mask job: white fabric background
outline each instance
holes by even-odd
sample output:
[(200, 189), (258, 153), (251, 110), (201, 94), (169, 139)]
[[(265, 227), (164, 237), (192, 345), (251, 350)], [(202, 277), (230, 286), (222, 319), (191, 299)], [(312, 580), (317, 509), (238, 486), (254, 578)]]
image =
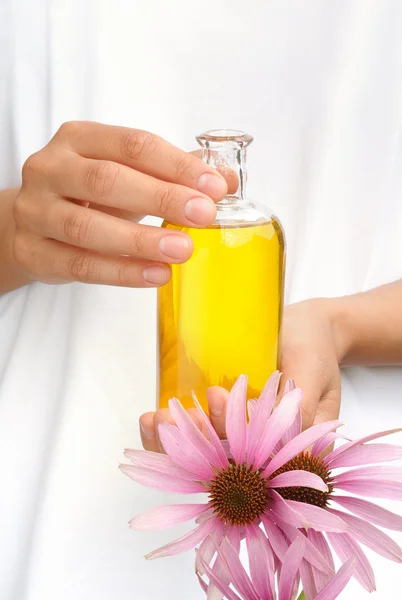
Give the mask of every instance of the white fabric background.
[[(369, 288), (402, 276), (402, 169), (401, 114), (402, 54), (401, 50), (402, 4), (399, 0), (278, 0), (246, 2), (235, 0), (195, 3), (176, 0), (2, 0), (0, 7), (0, 187), (18, 183), (20, 166), (28, 155), (43, 145), (65, 119), (88, 119), (148, 129), (187, 149), (194, 147), (194, 134), (209, 128), (242, 128), (256, 137), (249, 156), (251, 197), (272, 207), (284, 223), (288, 242), (288, 302), (317, 295), (339, 295)], [(192, 571), (193, 554), (147, 563), (141, 555), (187, 528), (155, 534), (138, 534), (127, 530), (127, 520), (142, 509), (165, 502), (170, 498), (140, 488), (117, 472), (123, 447), (138, 447), (137, 419), (143, 411), (153, 409), (155, 398), (155, 296), (153, 292), (73, 285), (54, 287), (35, 284), (0, 298), (0, 597), (7, 600), (110, 600), (202, 598)], [(402, 369), (351, 369), (345, 374), (342, 412), (351, 436), (402, 423)], [(400, 596), (402, 570), (396, 565), (374, 556), (378, 585), (377, 600), (389, 600)], [(341, 597), (345, 600), (365, 597), (361, 588), (353, 583)]]

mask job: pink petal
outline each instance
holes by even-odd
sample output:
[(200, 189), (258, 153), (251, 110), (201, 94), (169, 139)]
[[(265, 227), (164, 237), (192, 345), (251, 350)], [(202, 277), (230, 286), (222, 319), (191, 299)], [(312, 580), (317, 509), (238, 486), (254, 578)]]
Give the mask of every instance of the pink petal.
[(203, 580), (201, 576), (199, 571), (196, 570), (196, 574), (201, 587), (205, 594), (206, 592), (207, 594), (208, 586)]
[(246, 404), (247, 388), (247, 376), (241, 375), (233, 386), (228, 398), (226, 418), (226, 434), (229, 442), (230, 450), (236, 464), (243, 464), (246, 458), (247, 438)]
[[(272, 456), (276, 455), (284, 446), (283, 436), (274, 447), (272, 451)], [(270, 456), (266, 459), (263, 464), (260, 468), (266, 468), (264, 467), (268, 464)], [(288, 428), (287, 432), (289, 430)]]
[[(318, 550), (325, 558), (328, 563), (332, 567), (333, 571), (335, 568), (331, 550), (323, 534), (312, 529), (310, 529), (307, 534), (309, 539)], [(316, 587), (318, 592), (325, 587), (331, 578), (332, 574), (325, 573), (320, 570), (313, 567), (312, 571)]]
[[(210, 464), (218, 467), (222, 466), (221, 461), (213, 445), (200, 430), (188, 413), (176, 398), (169, 400), (169, 408), (173, 418), (182, 434), (186, 438), (191, 442)], [(209, 418), (204, 421), (208, 427)], [(215, 430), (209, 422), (209, 429)], [(226, 460), (225, 466), (227, 466), (227, 462)]]
[(294, 585), (299, 568), (304, 554), (306, 542), (304, 537), (300, 536), (292, 543), (287, 552), (283, 564), (279, 581), (279, 600), (291, 600), (292, 594), (294, 590)]
[(222, 540), (224, 530), (224, 526), (222, 522), (218, 519), (216, 519), (214, 528), (210, 535), (206, 537), (201, 543), (198, 550), (196, 557), (196, 569), (202, 576), (204, 572), (200, 559), (201, 558), (208, 564), (210, 564), (216, 552), (216, 549), (220, 544)]
[(366, 479), (374, 476), (377, 479), (387, 479), (402, 482), (402, 469), (397, 467), (380, 466), (376, 465), (375, 466), (353, 469), (349, 470), (337, 475), (333, 479), (333, 483), (337, 484), (339, 482), (350, 481), (354, 481), (357, 479)]
[(213, 508), (210, 507), (203, 513), (195, 519), (196, 524), (200, 524), (209, 519), (210, 518), (215, 516), (215, 512)]
[[(208, 430), (211, 442), (215, 452), (216, 458), (216, 465), (222, 468), (226, 468), (230, 465), (218, 435), (212, 425), (210, 420), (208, 416), (202, 408), (199, 402), (194, 393), (192, 395), (194, 403), (198, 411), (199, 416), (200, 415)], [(215, 462), (211, 463), (215, 465)]]
[(286, 381), (284, 391), (284, 395), (285, 395), (296, 388), (296, 384), (294, 380), (292, 379), (290, 379)]
[[(228, 585), (230, 585), (231, 577), (227, 570), (225, 564), (220, 556), (218, 555), (213, 566), (213, 571), (216, 577), (222, 582), (224, 582)], [(207, 600), (222, 600), (223, 596), (221, 591), (211, 582), (210, 582), (207, 589)]]
[(330, 469), (335, 469), (340, 467), (344, 467), (391, 461), (402, 459), (402, 447), (389, 444), (369, 444), (351, 448), (332, 460), (328, 464)]
[(340, 516), (348, 524), (350, 532), (354, 539), (360, 542), (382, 556), (398, 563), (402, 562), (402, 549), (386, 534), (368, 522), (361, 519), (353, 515), (341, 512), (334, 509), (330, 509), (331, 512)]
[(166, 505), (150, 509), (133, 518), (130, 522), (130, 528), (138, 530), (161, 530), (169, 528), (197, 517), (208, 510), (208, 504), (179, 504), (175, 505)]
[(398, 531), (402, 531), (402, 517), (371, 502), (362, 499), (345, 496), (333, 496), (332, 500), (345, 508), (351, 512), (375, 524), (388, 529)]
[[(231, 575), (228, 569), (227, 562), (219, 552), (213, 567), (214, 575), (229, 585), (231, 581)], [(225, 536), (227, 540), (238, 553), (240, 552), (240, 538), (239, 534), (240, 528), (238, 527), (226, 526)], [(212, 583), (209, 583), (208, 589), (207, 600), (222, 600), (222, 594), (218, 588)]]
[[(255, 447), (255, 453), (250, 453), (248, 460), (249, 464), (253, 464), (255, 469), (259, 469), (266, 461), (272, 452), (275, 446), (294, 421), (298, 412), (303, 396), (303, 392), (297, 388), (283, 397), (280, 403), (276, 408), (267, 422), (263, 422), (264, 427)], [(257, 419), (257, 410), (254, 418)], [(250, 439), (251, 437), (251, 429), (250, 431)]]
[(335, 600), (344, 589), (351, 578), (354, 572), (356, 562), (354, 558), (351, 558), (343, 565), (323, 590), (316, 596), (315, 600)]
[(222, 543), (222, 551), (218, 554), (226, 560), (228, 571), (230, 572), (233, 585), (239, 592), (241, 595), (249, 600), (260, 600), (254, 587), (240, 560), (237, 551), (224, 539)]
[(358, 479), (353, 481), (338, 482), (336, 488), (344, 490), (359, 495), (396, 500), (402, 501), (402, 483), (393, 481), (388, 481), (378, 478), (374, 478), (363, 480)]
[(291, 507), (288, 501), (284, 500), (275, 490), (271, 489), (269, 492), (269, 496), (271, 500), (269, 504), (270, 510), (276, 519), (277, 518), (297, 528), (307, 528), (311, 526), (307, 519), (299, 512)]
[[(228, 600), (242, 600), (235, 592), (234, 593), (226, 583), (215, 574), (213, 569), (200, 557), (198, 557), (205, 572), (209, 578), (210, 582), (214, 584)], [(202, 580), (199, 574), (197, 573), (199, 579), (202, 587), (205, 592), (206, 590), (206, 586), (202, 584)]]
[(329, 546), (323, 533), (310, 529), (308, 532), (308, 538), (314, 546), (325, 559), (331, 569), (330, 574), (333, 574), (335, 570), (335, 567), (331, 550)]
[(283, 444), (285, 445), (291, 440), (298, 436), (302, 431), (302, 419), (301, 410), (299, 409), (296, 415), (296, 417), (294, 421), (290, 427), (285, 433), (283, 437)]
[(317, 589), (314, 577), (313, 568), (306, 560), (302, 560), (300, 567), (300, 571), (302, 586), (304, 592), (307, 600), (315, 600), (317, 593)]
[(311, 454), (316, 457), (335, 441), (340, 438), (345, 439), (349, 439), (342, 435), (336, 432), (329, 432), (324, 436), (320, 439), (316, 441), (312, 449)]
[(258, 526), (251, 524), (246, 529), (246, 540), (249, 559), (250, 573), (251, 579), (259, 597), (268, 600), (274, 600), (274, 595), (273, 591), (275, 586), (274, 577), (275, 568), (273, 555), (267, 539), (263, 532)]
[(202, 485), (198, 483), (171, 476), (173, 475), (157, 472), (153, 472), (141, 467), (136, 467), (132, 465), (120, 465), (121, 471), (135, 481), (145, 486), (163, 491), (183, 493), (192, 493), (207, 492), (206, 488)]
[(247, 461), (248, 465), (252, 465), (259, 447), (265, 431), (276, 400), (278, 387), (280, 379), (280, 375), (279, 371), (275, 371), (268, 380), (255, 406), (250, 419), (248, 434)]
[(184, 437), (176, 426), (166, 422), (162, 422), (158, 427), (158, 431), (161, 442), (167, 454), (175, 463), (189, 471), (193, 472), (196, 480), (210, 481), (216, 476), (210, 464), (204, 457), (200, 450), (188, 439)]
[[(333, 575), (334, 572), (333, 561), (328, 562), (324, 556), (308, 538), (306, 538), (306, 543), (304, 559), (310, 563), (314, 568), (319, 570), (326, 574)], [(303, 535), (300, 531), (282, 522), (281, 521), (280, 527), (286, 535), (289, 540), (294, 541), (299, 536)]]
[[(221, 558), (218, 555), (213, 566), (213, 571), (216, 577), (222, 582), (224, 582), (229, 586), (231, 582), (230, 576)], [(222, 600), (223, 596), (222, 592), (210, 581), (207, 587), (207, 600)]]
[(210, 519), (210, 520), (197, 527), (181, 537), (157, 549), (145, 556), (146, 560), (150, 560), (167, 556), (175, 555), (189, 550), (193, 548), (205, 538), (215, 527), (217, 519)]
[(154, 471), (159, 472), (183, 479), (194, 480), (194, 474), (176, 464), (169, 456), (155, 452), (140, 450), (130, 450), (128, 449), (124, 451), (124, 456), (131, 461), (133, 465)]
[(252, 399), (247, 402), (247, 412), (249, 420), (251, 420), (252, 416), (257, 404), (257, 400), (256, 399)]
[(289, 546), (282, 532), (276, 524), (266, 515), (262, 515), (262, 521), (270, 544), (274, 552), (282, 563)]
[(356, 558), (355, 577), (364, 588), (369, 592), (375, 591), (376, 587), (375, 582), (375, 578), (373, 570), (365, 554), (357, 543), (353, 539), (350, 534), (346, 533), (340, 534), (328, 533), (328, 538), (337, 555), (343, 563), (353, 556)]
[[(218, 553), (216, 560), (213, 566), (213, 572), (215, 577), (222, 583), (230, 586), (231, 576), (226, 558), (222, 555), (221, 548), (213, 541), (215, 549)], [(239, 554), (240, 548), (240, 538), (239, 533), (241, 528), (237, 527), (229, 526), (225, 527), (226, 539)], [(207, 588), (207, 600), (222, 600), (222, 593), (211, 580)], [(220, 541), (220, 546), (222, 543), (222, 538)]]
[(233, 460), (233, 456), (231, 453), (229, 444), (228, 440), (224, 439), (221, 440), (222, 447), (228, 459)]
[(322, 423), (315, 425), (301, 433), (286, 444), (286, 446), (273, 458), (264, 471), (263, 474), (267, 478), (287, 462), (309, 447), (318, 439), (330, 431), (339, 427), (342, 423), (337, 420), (324, 423)]
[(326, 464), (330, 464), (332, 460), (344, 453), (345, 451), (355, 447), (360, 446), (370, 441), (396, 433), (402, 431), (400, 427), (399, 429), (388, 430), (375, 433), (364, 437), (357, 440), (348, 442), (349, 443), (344, 444), (330, 453), (325, 459)]
[[(284, 444), (288, 443), (292, 439), (301, 433), (302, 429), (302, 421), (301, 410), (299, 410), (296, 416), (295, 420), (289, 429), (284, 433), (283, 440)], [(285, 383), (284, 395), (290, 392), (296, 388), (295, 380), (291, 379)]]
[(288, 500), (287, 502), (290, 507), (304, 516), (305, 519), (310, 523), (310, 527), (318, 531), (326, 531), (341, 532), (348, 529), (347, 525), (343, 520), (327, 510), (310, 504)]
[(328, 492), (328, 487), (321, 478), (313, 473), (299, 470), (285, 472), (276, 476), (267, 482), (267, 487), (277, 488), (292, 487), (297, 487), (299, 486), (312, 488), (324, 492)]

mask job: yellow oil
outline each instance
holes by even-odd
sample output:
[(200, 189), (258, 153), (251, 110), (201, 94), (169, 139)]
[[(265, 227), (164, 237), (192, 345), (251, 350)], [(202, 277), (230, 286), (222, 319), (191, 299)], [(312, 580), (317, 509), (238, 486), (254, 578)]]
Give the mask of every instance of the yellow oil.
[(169, 283), (158, 290), (159, 350), (159, 407), (167, 407), (169, 398), (178, 397), (187, 408), (193, 406), (190, 391), (194, 390), (202, 405), (206, 409), (206, 389), (214, 384), (230, 388), (241, 373), (249, 376), (248, 398), (258, 397), (267, 379), (277, 366), (278, 342), (283, 295), (284, 242), (281, 227), (277, 221), (271, 220), (261, 224), (230, 227), (215, 226), (205, 229), (186, 228), (164, 223), (163, 227), (187, 232), (194, 240), (194, 254), (186, 264), (172, 266), (172, 277)]

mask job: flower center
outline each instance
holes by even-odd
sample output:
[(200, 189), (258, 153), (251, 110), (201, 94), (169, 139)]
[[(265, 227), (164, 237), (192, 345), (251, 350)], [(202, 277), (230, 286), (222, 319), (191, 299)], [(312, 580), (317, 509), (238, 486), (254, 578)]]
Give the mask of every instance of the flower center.
[(245, 464), (239, 465), (233, 464), (227, 469), (220, 472), (213, 481), (210, 488), (209, 501), (215, 512), (222, 520), (236, 526), (248, 524), (254, 521), (261, 516), (267, 506), (267, 500), (266, 481), (261, 477), (259, 472), (253, 470)]
[(288, 462), (271, 475), (270, 479), (282, 473), (295, 470), (304, 470), (315, 474), (321, 477), (328, 486), (329, 490), (327, 493), (307, 487), (298, 487), (276, 488), (276, 490), (284, 499), (297, 501), (314, 505), (320, 507), (325, 507), (333, 490), (333, 486), (330, 485), (332, 479), (329, 471), (322, 460), (316, 458), (305, 452), (303, 452)]

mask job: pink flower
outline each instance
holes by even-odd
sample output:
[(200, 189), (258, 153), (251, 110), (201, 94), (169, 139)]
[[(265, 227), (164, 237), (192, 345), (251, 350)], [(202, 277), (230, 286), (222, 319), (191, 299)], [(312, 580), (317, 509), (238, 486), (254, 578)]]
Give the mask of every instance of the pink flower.
[[(367, 591), (375, 590), (374, 572), (361, 546), (366, 546), (386, 558), (398, 563), (402, 563), (402, 549), (385, 533), (375, 526), (402, 532), (402, 517), (358, 496), (402, 500), (402, 469), (383, 466), (365, 466), (374, 463), (386, 462), (402, 459), (402, 447), (380, 443), (369, 444), (368, 442), (402, 430), (396, 429), (374, 434), (355, 441), (349, 440), (323, 458), (322, 453), (337, 439), (344, 436), (331, 432), (314, 442), (311, 454), (290, 452), (293, 441), (278, 451), (265, 470), (264, 475), (275, 478), (289, 471), (293, 473), (298, 468), (319, 475), (328, 486), (328, 492), (304, 488), (283, 488), (277, 491), (291, 508), (315, 524), (322, 519), (326, 523), (329, 515), (343, 520), (348, 527), (347, 532), (320, 532), (314, 527), (306, 531), (298, 531), (279, 519), (267, 529), (272, 544), (276, 540), (276, 556), (282, 560), (287, 546), (303, 534), (314, 545), (333, 569), (334, 563), (331, 548), (343, 563), (355, 555), (356, 560), (355, 577)], [(319, 593), (332, 577), (303, 559), (300, 566), (301, 579), (307, 600), (319, 597)], [(307, 429), (301, 436), (309, 434)], [(288, 459), (284, 465), (283, 456)], [(343, 470), (348, 467), (356, 468)]]
[[(229, 600), (292, 600), (297, 596), (300, 580), (299, 570), (306, 550), (306, 537), (298, 536), (286, 551), (278, 580), (278, 594), (275, 589), (274, 567), (267, 539), (255, 525), (252, 535), (252, 541), (248, 549), (250, 577), (246, 572), (240, 560), (236, 549), (225, 539), (217, 550), (218, 559), (222, 562), (226, 577), (219, 576), (200, 555), (199, 560), (209, 580), (209, 585), (202, 579), (201, 575), (197, 573), (201, 586), (207, 595), (211, 585), (215, 586), (223, 596)], [(316, 600), (334, 600), (341, 592), (347, 584), (353, 574), (356, 560), (351, 557), (329, 581), (316, 597)], [(230, 587), (228, 580), (232, 582)]]
[[(263, 522), (268, 534), (275, 528), (282, 534), (275, 524), (279, 520), (291, 528), (311, 528), (339, 533), (349, 528), (335, 513), (320, 510), (317, 514), (312, 510), (307, 516), (293, 507), (295, 503), (286, 501), (278, 492), (281, 488), (302, 486), (325, 494), (330, 490), (319, 475), (297, 469), (270, 477), (273, 471), (338, 427), (341, 422), (333, 421), (315, 426), (300, 434), (300, 406), (303, 391), (290, 385), (280, 404), (274, 409), (280, 375), (277, 371), (267, 383), (258, 401), (252, 401), (246, 406), (247, 377), (241, 376), (231, 390), (228, 401), (226, 420), (226, 429), (231, 459), (229, 460), (222, 443), (196, 399), (195, 403), (209, 433), (209, 440), (204, 436), (177, 399), (170, 400), (169, 407), (177, 426), (164, 422), (159, 428), (159, 434), (167, 455), (137, 450), (126, 450), (125, 455), (133, 464), (120, 466), (124, 473), (141, 484), (161, 490), (191, 494), (203, 492), (209, 496), (204, 504), (184, 504), (163, 506), (149, 510), (131, 520), (130, 527), (140, 530), (165, 528), (196, 518), (196, 528), (180, 538), (148, 554), (149, 559), (176, 554), (190, 549), (200, 543), (199, 557), (209, 564), (224, 537), (238, 550), (242, 538), (250, 544), (256, 524)], [(309, 540), (306, 560), (317, 569), (329, 574), (334, 572)], [(214, 567), (219, 575), (220, 563), (218, 559)], [(246, 407), (250, 416), (247, 424)]]

